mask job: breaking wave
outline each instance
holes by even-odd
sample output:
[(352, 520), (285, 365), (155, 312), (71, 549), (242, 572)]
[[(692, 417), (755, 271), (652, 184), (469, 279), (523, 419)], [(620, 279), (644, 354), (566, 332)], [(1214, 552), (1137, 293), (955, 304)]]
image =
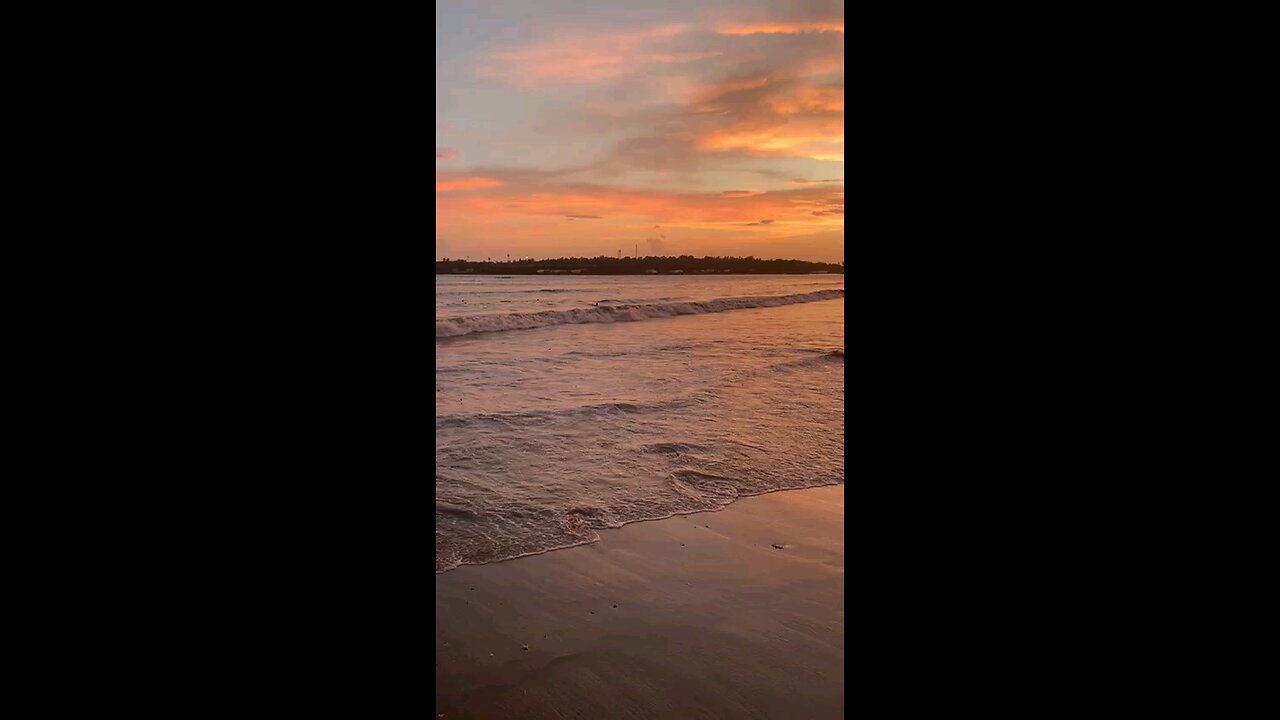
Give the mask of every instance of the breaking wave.
[(702, 301), (612, 305), (568, 310), (553, 310), (531, 313), (491, 314), (449, 318), (436, 321), (436, 338), (454, 337), (476, 333), (529, 329), (556, 325), (636, 321), (659, 318), (719, 312), (730, 310), (769, 307), (844, 298), (844, 289), (832, 289), (808, 293), (773, 296), (726, 298)]

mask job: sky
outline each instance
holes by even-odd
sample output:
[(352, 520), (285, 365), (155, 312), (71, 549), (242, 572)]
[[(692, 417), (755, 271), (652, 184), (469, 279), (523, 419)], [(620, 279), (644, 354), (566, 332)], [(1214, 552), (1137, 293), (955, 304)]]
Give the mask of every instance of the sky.
[(836, 262), (844, 260), (844, 0), (643, 0), (437, 0), (436, 49), (436, 257), (484, 259), (653, 255), (726, 255)]

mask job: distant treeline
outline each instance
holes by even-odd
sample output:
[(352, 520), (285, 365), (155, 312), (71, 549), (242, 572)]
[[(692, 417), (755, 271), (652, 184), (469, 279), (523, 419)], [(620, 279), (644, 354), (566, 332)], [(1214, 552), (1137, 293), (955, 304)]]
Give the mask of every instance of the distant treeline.
[(696, 257), (686, 255), (666, 257), (616, 258), (604, 256), (593, 258), (564, 258), (540, 260), (484, 261), (459, 260), (446, 258), (436, 263), (436, 274), (573, 274), (596, 275), (689, 274), (795, 274), (818, 273), (844, 274), (843, 264), (810, 262), (797, 260), (765, 260), (752, 257)]

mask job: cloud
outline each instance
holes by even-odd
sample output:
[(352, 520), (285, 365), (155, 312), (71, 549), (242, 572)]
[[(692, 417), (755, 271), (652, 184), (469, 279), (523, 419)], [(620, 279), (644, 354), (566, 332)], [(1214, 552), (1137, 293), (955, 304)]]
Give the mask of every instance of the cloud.
[(437, 216), (439, 224), (487, 225), (509, 223), (517, 227), (523, 224), (540, 225), (552, 216), (561, 220), (546, 229), (570, 227), (563, 219), (572, 216), (597, 216), (601, 223), (591, 223), (591, 228), (617, 228), (643, 221), (668, 229), (676, 226), (708, 229), (752, 222), (770, 225), (759, 218), (792, 225), (840, 223), (835, 219), (812, 215), (816, 211), (830, 211), (843, 206), (843, 193), (820, 186), (799, 187), (785, 190), (757, 191), (750, 195), (727, 197), (717, 194), (635, 189), (586, 183), (549, 181), (544, 177), (521, 177), (519, 172), (505, 174), (490, 168), (482, 179), (506, 183), (499, 186), (464, 183), (478, 179), (466, 177), (445, 181), (458, 189), (484, 188), (485, 192), (445, 193), (437, 198)]
[(670, 40), (690, 31), (689, 24), (670, 24), (640, 30), (613, 32), (562, 33), (553, 39), (494, 55), (475, 72), (482, 77), (496, 79), (515, 85), (532, 86), (558, 82), (587, 83), (639, 73), (654, 65), (677, 65), (715, 56), (719, 51), (681, 48)]
[(842, 84), (830, 84), (814, 85), (800, 84), (790, 88), (785, 92), (769, 99), (769, 104), (774, 111), (782, 115), (794, 115), (808, 113), (844, 113), (844, 89)]
[(844, 20), (827, 20), (825, 21), (773, 22), (750, 24), (727, 25), (719, 28), (718, 32), (723, 35), (783, 34), (795, 34), (813, 32), (829, 32), (844, 33)]
[[(542, 142), (548, 133), (578, 138), (582, 132), (621, 138), (591, 170), (591, 179), (617, 178), (638, 172), (697, 174), (731, 166), (747, 158), (786, 158), (844, 161), (843, 33), (823, 31), (841, 11), (832, 1), (758, 6), (753, 16), (605, 32), (584, 29), (551, 31), (534, 43), (489, 54), (477, 73), (510, 85), (543, 90), (548, 86), (591, 86), (579, 103), (560, 104), (537, 122)], [(716, 29), (752, 30), (752, 36), (717, 34)], [(797, 31), (761, 33), (763, 27)], [(781, 178), (794, 176), (795, 168)]]
[(646, 135), (622, 140), (605, 164), (612, 167), (664, 171), (699, 171), (723, 165), (737, 157), (776, 157), (844, 161), (844, 82), (828, 78), (819, 82), (800, 74), (800, 67), (809, 60), (802, 58), (778, 57), (776, 69), (766, 74), (748, 73), (704, 87), (696, 97)]
[(697, 146), (704, 151), (724, 151), (733, 150), (760, 156), (804, 157), (821, 160), (843, 160), (843, 114), (823, 113), (802, 115), (785, 113), (771, 114), (758, 113), (754, 116), (745, 117), (727, 127), (713, 129), (700, 138)]
[(500, 187), (505, 184), (500, 180), (484, 177), (468, 177), (450, 180), (445, 180), (437, 179), (436, 188), (437, 192), (445, 192), (459, 190), (469, 190)]
[(770, 81), (768, 75), (762, 75), (729, 80), (714, 84), (701, 86), (699, 89), (702, 95), (722, 95), (728, 93), (762, 87)]
[(441, 160), (450, 160), (455, 159), (459, 156), (457, 150), (450, 148), (436, 148), (436, 159)]
[[(484, 90), (510, 99), (511, 113), (494, 116), (490, 107), (471, 110), (496, 140), (489, 157), (520, 157), (532, 167), (471, 166), (437, 163), (437, 233), (444, 241), (469, 248), (511, 245), (507, 251), (597, 254), (600, 247), (629, 247), (642, 239), (652, 254), (663, 254), (666, 230), (682, 252), (755, 251), (767, 247), (813, 255), (841, 253), (843, 169), (818, 163), (844, 160), (844, 44), (842, 0), (754, 0), (750, 3), (689, 11), (683, 24), (598, 28), (609, 14), (562, 13), (546, 17), (545, 24), (513, 27), (511, 35), (531, 39), (502, 47), (499, 33), (487, 37), (479, 61), (467, 66), (494, 83)], [(436, 141), (469, 148), (467, 158), (480, 157), (472, 142), (438, 134)], [(484, 86), (473, 78), (457, 78), (456, 88)], [(581, 149), (567, 154), (554, 152), (562, 144)]]
[[(840, 258), (842, 245), (830, 238), (841, 238), (843, 196), (826, 186), (796, 187), (728, 200), (709, 193), (641, 190), (581, 183), (552, 183), (538, 180), (515, 182), (481, 191), (440, 193), (436, 199), (436, 229), (438, 241), (476, 253), (542, 253), (552, 257), (578, 254), (597, 255), (601, 247), (627, 247), (643, 239), (649, 254), (671, 254), (663, 230), (671, 232), (671, 240), (680, 239), (679, 251), (694, 254), (753, 254), (766, 257), (791, 247), (789, 238), (825, 231), (824, 240), (804, 243), (803, 255), (796, 254), (800, 246), (787, 250), (787, 257)], [(565, 221), (567, 215), (600, 215), (603, 219)], [(761, 223), (761, 218), (774, 220), (770, 225)]]
[(665, 172), (695, 170), (700, 168), (701, 162), (693, 139), (681, 137), (678, 131), (672, 130), (669, 135), (646, 136), (630, 138), (619, 143), (607, 163), (614, 168), (651, 170)]
[(818, 180), (808, 180), (796, 178), (788, 181), (789, 184), (796, 185), (809, 185), (825, 183), (834, 183), (843, 182), (843, 179), (839, 178)]

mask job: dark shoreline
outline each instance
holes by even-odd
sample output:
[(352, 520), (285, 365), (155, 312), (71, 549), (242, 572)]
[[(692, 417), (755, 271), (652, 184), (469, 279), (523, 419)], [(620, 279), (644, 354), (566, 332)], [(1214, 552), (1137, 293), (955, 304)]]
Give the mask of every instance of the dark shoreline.
[(477, 275), (753, 275), (759, 274), (782, 275), (826, 274), (844, 275), (844, 264), (788, 260), (761, 260), (753, 258), (725, 258), (681, 256), (677, 257), (611, 258), (568, 258), (498, 262), (448, 259), (436, 262), (436, 275), (466, 274)]

